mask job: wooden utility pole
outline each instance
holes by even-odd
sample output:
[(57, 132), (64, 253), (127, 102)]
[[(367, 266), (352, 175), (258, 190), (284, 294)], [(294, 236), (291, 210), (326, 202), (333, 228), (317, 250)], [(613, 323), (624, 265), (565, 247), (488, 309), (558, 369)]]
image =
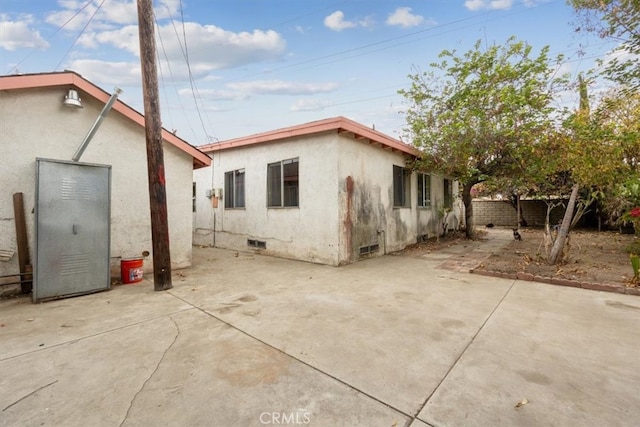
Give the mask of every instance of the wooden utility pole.
[(162, 127), (160, 115), (156, 58), (155, 29), (152, 5), (152, 0), (137, 0), (141, 69), (143, 89), (148, 173), (150, 203), (153, 258), (154, 290), (158, 291), (172, 289), (171, 274), (171, 266), (167, 212), (164, 162), (163, 153)]

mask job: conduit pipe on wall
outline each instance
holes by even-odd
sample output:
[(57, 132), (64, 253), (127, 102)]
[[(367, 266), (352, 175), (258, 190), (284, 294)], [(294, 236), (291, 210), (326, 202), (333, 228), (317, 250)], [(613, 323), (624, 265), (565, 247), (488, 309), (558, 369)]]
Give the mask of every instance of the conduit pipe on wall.
[(94, 136), (102, 122), (108, 113), (110, 111), (118, 96), (122, 91), (121, 89), (116, 87), (113, 93), (108, 101), (105, 105), (100, 114), (87, 134), (82, 142), (80, 146), (77, 150), (72, 159), (74, 162), (78, 162), (83, 153), (91, 140)]

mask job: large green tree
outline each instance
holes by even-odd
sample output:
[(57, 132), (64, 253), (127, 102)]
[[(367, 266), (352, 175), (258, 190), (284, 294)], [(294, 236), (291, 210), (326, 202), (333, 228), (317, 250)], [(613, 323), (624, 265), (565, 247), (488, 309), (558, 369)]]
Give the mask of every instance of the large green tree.
[(633, 89), (640, 89), (640, 0), (566, 0), (573, 7), (579, 17), (579, 21), (576, 25), (576, 30), (594, 33), (600, 37), (614, 40), (619, 42), (618, 55), (611, 61), (605, 64), (605, 75), (619, 84), (629, 86)]
[(540, 162), (545, 160), (536, 155), (536, 148), (553, 124), (553, 108), (552, 103), (555, 87), (562, 80), (556, 75), (556, 67), (548, 55), (548, 46), (535, 55), (530, 45), (510, 37), (504, 44), (484, 47), (479, 40), (472, 49), (461, 55), (454, 51), (444, 50), (439, 56), (440, 61), (430, 65), (430, 70), (409, 75), (411, 85), (409, 89), (398, 91), (408, 100), (406, 137), (423, 152), (417, 167), (436, 171), (455, 178), (462, 184), (462, 197), (465, 207), (466, 233), (470, 238), (473, 233), (473, 216), (471, 190), (475, 184), (496, 179), (511, 179), (515, 182), (528, 172), (529, 162)]

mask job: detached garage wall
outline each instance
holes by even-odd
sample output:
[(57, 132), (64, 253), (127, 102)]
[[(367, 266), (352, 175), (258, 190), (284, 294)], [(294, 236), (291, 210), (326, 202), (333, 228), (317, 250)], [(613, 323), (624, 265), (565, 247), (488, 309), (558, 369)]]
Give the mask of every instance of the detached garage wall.
[[(84, 109), (70, 109), (61, 105), (67, 89), (55, 88), (0, 91), (0, 116), (2, 120), (0, 138), (0, 249), (17, 250), (12, 195), (17, 192), (23, 192), (31, 262), (34, 260), (35, 157), (63, 160), (70, 160), (105, 105), (80, 93)], [(152, 252), (145, 138), (144, 129), (114, 110), (107, 115), (79, 162), (112, 165), (111, 220), (111, 242), (112, 274), (119, 274), (119, 258), (139, 256), (145, 251)], [(176, 269), (191, 265), (192, 238), (191, 189), (193, 170), (192, 157), (173, 146), (165, 143), (164, 152), (172, 265)], [(13, 274), (19, 271), (17, 254), (8, 262), (0, 262), (0, 275)], [(153, 266), (151, 257), (145, 261), (145, 270), (150, 271)]]

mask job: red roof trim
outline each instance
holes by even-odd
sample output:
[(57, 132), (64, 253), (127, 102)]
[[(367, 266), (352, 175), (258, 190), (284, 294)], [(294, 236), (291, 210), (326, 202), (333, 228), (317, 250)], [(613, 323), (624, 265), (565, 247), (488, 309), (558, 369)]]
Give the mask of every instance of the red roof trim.
[[(73, 86), (85, 93), (104, 103), (108, 101), (111, 95), (73, 71), (66, 71), (64, 72), (18, 75), (0, 76), (0, 90), (6, 90), (25, 89), (60, 86)], [(193, 165), (194, 169), (209, 166), (211, 162), (211, 158), (200, 150), (167, 130), (163, 128), (162, 133), (163, 140), (170, 143), (191, 156), (193, 159)], [(117, 111), (126, 117), (144, 128), (145, 124), (144, 116), (118, 99), (113, 105), (112, 109)]]
[(352, 133), (355, 139), (368, 139), (370, 144), (379, 143), (382, 147), (396, 151), (415, 157), (420, 157), (420, 151), (414, 147), (386, 135), (378, 131), (369, 128), (347, 118), (340, 116), (339, 117), (331, 118), (266, 132), (205, 145), (197, 147), (203, 152), (210, 153), (241, 147), (277, 141), (289, 138), (314, 134), (330, 131), (337, 131), (338, 133), (347, 132)]

